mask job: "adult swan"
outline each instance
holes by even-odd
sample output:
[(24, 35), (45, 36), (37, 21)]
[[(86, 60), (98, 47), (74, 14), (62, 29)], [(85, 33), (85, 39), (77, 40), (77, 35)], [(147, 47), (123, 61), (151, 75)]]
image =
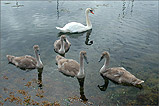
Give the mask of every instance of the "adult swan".
[(88, 12), (89, 13), (95, 14), (93, 13), (93, 9), (89, 8), (87, 8), (85, 12), (86, 16), (86, 22), (87, 26), (84, 25), (80, 23), (75, 22), (71, 22), (65, 25), (63, 28), (57, 27), (55, 27), (61, 31), (61, 32), (66, 33), (78, 33), (86, 31), (92, 29), (92, 25), (88, 16)]

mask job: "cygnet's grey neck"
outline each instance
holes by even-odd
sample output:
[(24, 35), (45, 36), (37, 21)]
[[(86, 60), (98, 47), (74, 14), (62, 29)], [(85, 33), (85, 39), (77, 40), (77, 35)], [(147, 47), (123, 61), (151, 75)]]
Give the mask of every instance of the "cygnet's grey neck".
[(108, 68), (109, 62), (109, 56), (103, 56), (105, 57), (105, 61), (104, 64), (100, 70), (100, 73), (106, 72), (104, 71)]
[(40, 56), (37, 51), (36, 49), (35, 51), (35, 55), (37, 62), (37, 66), (38, 68), (42, 68), (42, 63), (40, 57)]
[(59, 52), (64, 53), (65, 52), (64, 45), (64, 39), (61, 38), (61, 47), (59, 51)]
[(79, 77), (83, 78), (85, 74), (84, 73), (84, 60), (83, 62), (84, 58), (83, 60), (83, 55), (80, 54), (80, 67), (78, 75)]
[(109, 64), (109, 56), (105, 56), (105, 62), (104, 64), (107, 68)]

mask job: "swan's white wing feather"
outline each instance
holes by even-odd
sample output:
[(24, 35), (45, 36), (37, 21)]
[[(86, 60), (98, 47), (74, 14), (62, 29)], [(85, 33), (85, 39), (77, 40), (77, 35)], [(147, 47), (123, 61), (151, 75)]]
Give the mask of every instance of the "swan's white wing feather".
[(83, 24), (75, 22), (71, 22), (71, 23), (66, 24), (63, 28), (70, 31), (71, 32), (81, 32), (86, 30), (86, 26), (83, 25)]

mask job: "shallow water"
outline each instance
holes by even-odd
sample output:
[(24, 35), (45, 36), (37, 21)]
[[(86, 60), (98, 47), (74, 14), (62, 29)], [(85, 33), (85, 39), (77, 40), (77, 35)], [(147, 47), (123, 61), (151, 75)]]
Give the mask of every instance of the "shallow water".
[[(30, 95), (32, 100), (42, 103), (42, 101), (48, 101), (52, 103), (57, 102), (61, 105), (89, 105), (93, 104), (95, 106), (99, 105), (103, 106), (108, 105), (126, 105), (130, 104), (141, 105), (158, 105), (158, 95), (159, 79), (157, 75), (159, 74), (159, 58), (158, 37), (159, 33), (158, 18), (158, 1), (82, 1), (78, 2), (66, 1), (48, 1), (21, 1), (17, 2), (22, 6), (16, 6), (16, 1), (1, 1), (1, 48), (0, 52), (1, 57), (0, 80), (0, 103), (6, 106), (11, 105), (17, 105), (16, 100), (12, 103), (8, 100), (4, 101), (10, 95), (14, 95), (15, 97), (19, 97), (24, 101), (26, 96), (16, 92), (19, 90), (25, 90)], [(85, 16), (84, 12), (87, 7), (91, 7), (95, 10), (94, 15), (89, 14), (93, 27), (91, 31), (78, 34), (65, 34), (72, 45), (70, 49), (66, 54), (66, 58), (71, 58), (79, 61), (79, 52), (84, 49), (87, 53), (89, 64), (85, 64), (85, 70), (86, 76), (84, 84), (84, 93), (88, 101), (86, 102), (79, 101), (80, 95), (80, 87), (76, 78), (67, 77), (57, 71), (57, 67), (55, 63), (55, 56), (57, 55), (54, 51), (53, 44), (55, 40), (59, 39), (59, 31), (54, 27), (58, 26), (61, 27), (69, 22), (76, 21), (85, 24)], [(106, 91), (100, 91), (96, 85), (102, 85), (104, 82), (98, 71), (103, 65), (104, 61), (98, 63), (100, 56), (103, 51), (109, 51), (110, 55), (111, 55), (109, 67), (122, 66), (137, 77), (144, 80), (143, 89), (141, 90), (134, 87), (129, 87), (115, 84), (110, 81)], [(34, 56), (32, 46), (37, 43), (40, 47), (41, 58), (44, 65), (44, 68), (41, 77), (39, 74), (39, 80), (42, 81), (42, 90), (37, 82), (38, 78), (38, 70), (24, 71), (8, 63), (8, 62), (5, 56), (9, 54), (17, 56), (21, 56), (25, 54)], [(40, 98), (36, 93), (39, 93), (44, 96)], [(23, 101), (23, 105), (28, 103)]]

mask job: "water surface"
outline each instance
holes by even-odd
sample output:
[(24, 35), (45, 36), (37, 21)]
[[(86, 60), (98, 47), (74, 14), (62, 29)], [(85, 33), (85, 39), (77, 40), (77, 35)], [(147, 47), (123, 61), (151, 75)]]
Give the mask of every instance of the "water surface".
[[(63, 105), (89, 105), (93, 104), (95, 106), (99, 105), (103, 106), (108, 105), (126, 105), (130, 104), (141, 105), (158, 105), (158, 95), (159, 79), (157, 75), (159, 74), (159, 58), (158, 37), (159, 33), (158, 18), (158, 1), (81, 1), (77, 2), (69, 1), (54, 1), (50, 2), (46, 1), (19, 1), (18, 4), (14, 1), (1, 1), (1, 44), (0, 53), (1, 57), (0, 80), (0, 103), (1, 103), (7, 106), (20, 104), (20, 102), (16, 104), (16, 99), (13, 103), (5, 98), (9, 97), (10, 94), (21, 98), (23, 102), (30, 94), (32, 100), (42, 103), (43, 100), (51, 103)], [(70, 49), (66, 54), (66, 58), (71, 58), (79, 61), (79, 52), (83, 50), (87, 51), (87, 56), (90, 64), (85, 64), (85, 70), (86, 76), (84, 84), (84, 94), (88, 100), (86, 103), (79, 100), (80, 96), (80, 87), (77, 79), (64, 76), (64, 75), (58, 72), (55, 62), (56, 53), (54, 52), (53, 44), (55, 40), (59, 39), (59, 31), (54, 27), (58, 26), (61, 27), (69, 22), (76, 21), (85, 24), (85, 16), (84, 12), (87, 7), (91, 7), (95, 10), (94, 15), (89, 14), (93, 27), (91, 31), (78, 34), (65, 34), (72, 45)], [(98, 63), (100, 56), (103, 51), (109, 51), (111, 56), (110, 61), (110, 67), (121, 66), (125, 67), (126, 69), (137, 77), (145, 81), (143, 85), (143, 89), (141, 90), (134, 87), (130, 87), (119, 85), (110, 82), (105, 92), (98, 90), (97, 85), (102, 85), (104, 82), (99, 73), (99, 71), (105, 61)], [(8, 63), (8, 62), (5, 56), (9, 54), (17, 56), (28, 55), (35, 56), (32, 47), (37, 43), (40, 47), (41, 58), (44, 65), (43, 72), (39, 74), (37, 70), (25, 71), (20, 69)], [(28, 95), (23, 95), (18, 92), (18, 90), (24, 90)], [(41, 83), (43, 85), (39, 85), (38, 78)], [(27, 104), (26, 101), (21, 104)], [(41, 96), (37, 95), (41, 93)]]

